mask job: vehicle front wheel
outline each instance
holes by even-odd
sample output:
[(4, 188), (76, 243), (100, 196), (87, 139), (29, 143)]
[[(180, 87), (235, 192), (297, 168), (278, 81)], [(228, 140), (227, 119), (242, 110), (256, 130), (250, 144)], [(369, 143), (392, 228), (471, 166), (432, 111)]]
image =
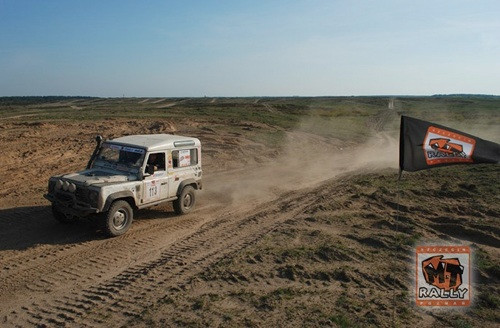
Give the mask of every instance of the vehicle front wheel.
[(58, 222), (66, 224), (70, 223), (75, 222), (75, 216), (72, 215), (67, 213), (62, 212), (57, 206), (53, 204), (52, 207), (52, 212), (54, 217)]
[(191, 186), (187, 186), (183, 188), (183, 189), (177, 200), (176, 199), (173, 203), (173, 207), (176, 214), (180, 215), (189, 213), (194, 207), (196, 201), (195, 194), (195, 189)]
[(120, 200), (114, 202), (110, 207), (107, 213), (105, 213), (103, 225), (103, 229), (106, 234), (111, 237), (115, 237), (124, 234), (130, 227), (132, 223), (133, 219), (133, 209), (127, 201)]

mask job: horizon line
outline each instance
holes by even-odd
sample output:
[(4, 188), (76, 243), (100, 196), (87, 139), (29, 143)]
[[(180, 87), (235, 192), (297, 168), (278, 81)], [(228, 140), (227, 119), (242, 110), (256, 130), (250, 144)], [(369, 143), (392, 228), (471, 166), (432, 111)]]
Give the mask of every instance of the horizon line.
[(100, 96), (78, 95), (32, 95), (0, 96), (0, 98), (51, 98), (49, 97), (58, 98), (106, 98), (111, 99), (156, 98), (337, 98), (360, 97), (428, 97), (451, 96), (472, 96), (495, 97), (500, 97), (500, 95), (494, 94), (468, 93), (445, 93), (441, 94), (376, 94), (354, 95), (281, 95), (263, 96), (259, 95), (247, 96), (222, 96), (214, 95), (192, 96), (114, 96)]

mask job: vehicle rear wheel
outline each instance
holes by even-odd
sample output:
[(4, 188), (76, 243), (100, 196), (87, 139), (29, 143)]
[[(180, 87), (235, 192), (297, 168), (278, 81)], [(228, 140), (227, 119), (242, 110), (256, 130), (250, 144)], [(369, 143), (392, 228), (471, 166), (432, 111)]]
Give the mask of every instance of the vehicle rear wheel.
[(75, 216), (71, 215), (72, 214), (65, 213), (59, 209), (56, 205), (52, 204), (52, 212), (54, 217), (57, 221), (61, 223), (66, 224), (70, 223), (75, 222), (76, 219)]
[(127, 201), (120, 200), (114, 202), (111, 206), (107, 213), (105, 213), (103, 223), (103, 229), (106, 234), (111, 237), (115, 237), (124, 234), (130, 227), (132, 223), (133, 219), (133, 209)]
[(191, 185), (184, 187), (181, 193), (178, 198), (178, 199), (173, 202), (173, 206), (175, 213), (179, 215), (184, 214), (191, 212), (195, 205), (196, 200), (195, 195), (195, 190)]

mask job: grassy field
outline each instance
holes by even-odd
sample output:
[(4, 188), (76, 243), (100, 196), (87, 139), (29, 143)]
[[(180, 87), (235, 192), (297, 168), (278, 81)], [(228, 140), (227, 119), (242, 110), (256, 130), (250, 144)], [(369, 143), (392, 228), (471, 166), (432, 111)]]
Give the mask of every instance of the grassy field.
[[(237, 131), (239, 126), (246, 122), (264, 124), (285, 130), (300, 129), (345, 140), (353, 140), (361, 141), (369, 137), (373, 130), (381, 130), (398, 131), (398, 115), (406, 115), (430, 121), (454, 124), (457, 129), (484, 131), (489, 136), (495, 137), (491, 131), (496, 130), (500, 122), (499, 113), (500, 97), (460, 96), (435, 96), (431, 97), (351, 97), (233, 98), (98, 98), (34, 97), (8, 97), (0, 98), (0, 117), (4, 122), (11, 119), (31, 122), (42, 121), (99, 121), (113, 119), (161, 119), (206, 122), (211, 129), (214, 123), (218, 123), (219, 127), (231, 128)], [(393, 110), (388, 111), (388, 103), (393, 98)]]

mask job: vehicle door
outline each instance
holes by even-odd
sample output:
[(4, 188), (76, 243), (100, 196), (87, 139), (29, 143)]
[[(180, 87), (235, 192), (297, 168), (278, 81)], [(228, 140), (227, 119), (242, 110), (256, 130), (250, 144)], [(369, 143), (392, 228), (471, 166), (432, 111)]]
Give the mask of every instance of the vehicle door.
[[(146, 162), (143, 184), (143, 190), (141, 203), (145, 204), (155, 202), (164, 199), (168, 198), (169, 189), (168, 182), (168, 178), (166, 168), (166, 162), (165, 160), (166, 156), (166, 152), (153, 152), (148, 154)], [(147, 174), (146, 168), (149, 164), (149, 166), (154, 166), (154, 174)]]

